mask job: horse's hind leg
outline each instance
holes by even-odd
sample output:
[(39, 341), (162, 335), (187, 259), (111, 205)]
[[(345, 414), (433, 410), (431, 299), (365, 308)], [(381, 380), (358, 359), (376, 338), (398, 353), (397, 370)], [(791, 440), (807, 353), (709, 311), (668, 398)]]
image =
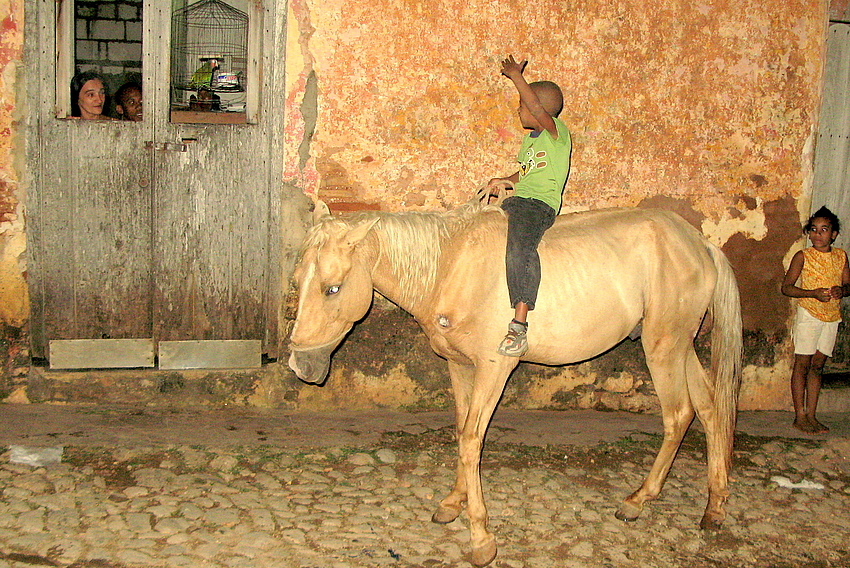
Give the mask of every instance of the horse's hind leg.
[[(651, 468), (640, 488), (624, 500), (615, 515), (620, 520), (631, 521), (638, 518), (645, 502), (656, 498), (660, 492), (682, 440), (694, 416), (694, 410), (688, 394), (685, 371), (685, 355), (682, 348), (665, 348), (658, 342), (652, 342), (644, 336), (646, 359), (654, 385), (660, 401), (664, 431), (662, 444)], [(693, 346), (686, 346), (692, 350)]]
[[(473, 366), (461, 365), (450, 361), (448, 364), (455, 401), (456, 429), (458, 441), (463, 427), (466, 422), (475, 370)], [(431, 520), (436, 523), (449, 523), (456, 519), (462, 511), (467, 499), (467, 488), (462, 461), (458, 458), (456, 468), (456, 480), (452, 491), (440, 503)]]
[(723, 418), (715, 411), (713, 388), (708, 382), (706, 373), (695, 353), (690, 353), (687, 362), (689, 391), (698, 417), (703, 425), (706, 435), (708, 470), (708, 502), (700, 525), (701, 529), (714, 529), (719, 528), (726, 516), (724, 505), (729, 495), (728, 488), (728, 476), (731, 459), (732, 433), (727, 433)]

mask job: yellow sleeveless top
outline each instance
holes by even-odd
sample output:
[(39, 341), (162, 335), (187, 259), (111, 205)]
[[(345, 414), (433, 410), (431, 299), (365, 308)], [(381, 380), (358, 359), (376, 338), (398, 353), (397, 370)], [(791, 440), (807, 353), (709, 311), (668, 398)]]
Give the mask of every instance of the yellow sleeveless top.
[[(819, 252), (813, 246), (803, 250), (804, 262), (800, 280), (800, 289), (811, 290), (819, 288), (828, 288), (841, 285), (844, 266), (846, 255), (844, 250), (834, 247), (827, 253)], [(798, 298), (798, 305), (804, 308), (814, 317), (825, 322), (841, 321), (840, 299), (831, 299), (827, 302), (822, 302), (814, 298)]]

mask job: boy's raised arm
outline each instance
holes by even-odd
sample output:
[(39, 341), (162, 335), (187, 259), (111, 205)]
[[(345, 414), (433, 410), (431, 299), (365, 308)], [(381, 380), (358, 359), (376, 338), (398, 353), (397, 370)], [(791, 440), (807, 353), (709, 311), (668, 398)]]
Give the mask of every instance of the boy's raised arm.
[(521, 63), (516, 62), (513, 56), (509, 55), (507, 59), (503, 60), (502, 65), (501, 73), (512, 80), (520, 96), (521, 101), (538, 122), (542, 128), (549, 132), (552, 137), (556, 139), (558, 138), (557, 128), (553, 119), (540, 102), (536, 94), (524, 78), (523, 73), (528, 61), (524, 59)]

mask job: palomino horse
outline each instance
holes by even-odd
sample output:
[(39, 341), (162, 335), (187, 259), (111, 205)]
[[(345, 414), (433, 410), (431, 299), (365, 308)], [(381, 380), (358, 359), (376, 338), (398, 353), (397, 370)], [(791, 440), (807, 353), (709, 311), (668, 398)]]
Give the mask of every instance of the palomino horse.
[[(640, 328), (646, 360), (663, 412), (664, 437), (658, 454), (643, 484), (621, 504), (615, 516), (624, 520), (636, 520), (645, 502), (658, 496), (680, 444), (696, 412), (705, 428), (708, 454), (708, 501), (700, 527), (717, 528), (724, 519), (741, 367), (742, 338), (739, 293), (731, 267), (723, 253), (680, 217), (667, 211), (643, 209), (610, 209), (560, 215), (539, 244), (543, 276), (535, 311), (530, 312), (529, 350), (522, 359), (548, 365), (560, 365), (586, 360), (604, 352)], [(435, 352), (447, 360), (455, 398), (459, 458), (455, 486), (439, 505), (431, 520), (440, 523), (452, 522), (466, 505), (471, 534), (472, 563), (483, 567), (496, 556), (496, 542), (489, 529), (479, 472), (483, 438), (507, 380), (519, 359), (500, 356), (496, 351), (512, 315), (505, 278), (506, 218), (499, 208), (472, 203), (447, 213), (363, 213), (347, 218), (331, 218), (325, 205), (319, 201), (295, 276), (299, 290), (298, 314), (291, 335), (290, 366), (305, 383), (322, 383), (328, 372), (331, 354), (356, 322), (366, 315), (376, 290), (414, 316), (427, 335)], [(694, 339), (707, 313), (712, 321), (711, 374), (705, 372), (694, 350)]]

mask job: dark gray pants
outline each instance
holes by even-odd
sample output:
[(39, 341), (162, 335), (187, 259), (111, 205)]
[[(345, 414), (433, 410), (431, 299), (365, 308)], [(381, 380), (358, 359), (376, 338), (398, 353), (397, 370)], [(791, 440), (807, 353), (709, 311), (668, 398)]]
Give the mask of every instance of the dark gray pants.
[(545, 231), (554, 223), (556, 212), (548, 205), (539, 200), (513, 196), (503, 200), (502, 209), (508, 214), (508, 226), (506, 256), (506, 271), (511, 307), (515, 307), (518, 302), (525, 302), (530, 310), (534, 309), (541, 277), (541, 267), (537, 247)]

